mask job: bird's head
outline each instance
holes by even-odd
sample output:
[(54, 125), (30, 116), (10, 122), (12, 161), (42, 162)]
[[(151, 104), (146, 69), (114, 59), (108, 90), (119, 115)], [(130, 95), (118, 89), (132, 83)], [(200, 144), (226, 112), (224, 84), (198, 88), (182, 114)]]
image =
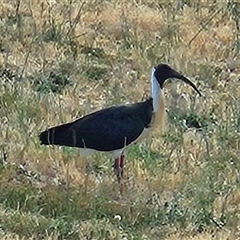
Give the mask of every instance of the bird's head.
[(201, 96), (201, 94), (200, 92), (194, 84), (188, 79), (179, 73), (174, 70), (166, 64), (159, 64), (159, 65), (153, 68), (153, 74), (156, 79), (158, 82), (161, 88), (162, 89), (163, 89), (163, 85), (165, 81), (166, 80), (170, 78), (175, 78), (179, 79), (183, 81), (189, 85)]

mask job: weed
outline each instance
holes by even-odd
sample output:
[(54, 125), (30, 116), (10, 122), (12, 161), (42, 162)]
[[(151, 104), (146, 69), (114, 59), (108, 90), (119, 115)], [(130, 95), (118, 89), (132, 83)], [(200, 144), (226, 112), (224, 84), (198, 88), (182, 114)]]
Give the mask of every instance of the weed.
[(98, 81), (104, 78), (105, 75), (106, 77), (107, 72), (107, 68), (104, 66), (89, 66), (88, 68), (87, 66), (84, 72), (86, 76), (87, 77), (92, 80)]
[(40, 76), (38, 80), (37, 77), (34, 81), (33, 87), (37, 90), (36, 91), (43, 93), (47, 93), (52, 92), (60, 93), (65, 87), (67, 85), (70, 83), (69, 79), (61, 74), (57, 74), (53, 72), (50, 72), (49, 76), (45, 78), (44, 75), (41, 80)]

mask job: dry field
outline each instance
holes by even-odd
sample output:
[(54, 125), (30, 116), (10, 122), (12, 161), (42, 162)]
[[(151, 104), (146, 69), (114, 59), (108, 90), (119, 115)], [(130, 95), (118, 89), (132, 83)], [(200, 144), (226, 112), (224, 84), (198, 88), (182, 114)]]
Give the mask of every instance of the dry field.
[[(68, 0), (0, 0), (0, 239), (124, 239), (141, 240), (146, 239), (227, 240), (240, 239), (240, 55), (240, 3), (232, 1), (188, 0), (177, 1), (149, 0), (144, 1), (108, 0)], [(129, 149), (126, 165), (126, 191), (119, 198), (118, 187), (113, 171), (113, 159), (108, 154), (98, 153), (86, 158), (81, 157), (77, 149), (39, 146), (38, 133), (48, 127), (73, 120), (85, 114), (107, 106), (139, 101), (149, 95), (151, 67), (161, 62), (167, 63), (193, 81), (203, 93), (201, 98), (185, 84), (174, 79), (165, 84), (167, 110), (164, 135), (158, 128), (153, 133), (151, 138)]]

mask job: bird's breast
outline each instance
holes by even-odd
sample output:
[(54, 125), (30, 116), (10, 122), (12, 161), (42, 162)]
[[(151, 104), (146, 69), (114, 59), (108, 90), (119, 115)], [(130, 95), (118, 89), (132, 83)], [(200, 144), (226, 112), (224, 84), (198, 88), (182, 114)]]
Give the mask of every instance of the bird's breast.
[(142, 132), (137, 139), (132, 142), (132, 143), (136, 143), (145, 139), (149, 137), (152, 130), (152, 127), (147, 127), (149, 128), (144, 128)]

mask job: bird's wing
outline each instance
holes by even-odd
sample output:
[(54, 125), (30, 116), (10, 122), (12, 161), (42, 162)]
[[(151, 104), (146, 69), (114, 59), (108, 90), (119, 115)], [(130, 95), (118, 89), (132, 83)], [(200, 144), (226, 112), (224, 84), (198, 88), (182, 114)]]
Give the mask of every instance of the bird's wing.
[(138, 138), (144, 129), (144, 128), (148, 126), (151, 121), (152, 107), (152, 101), (140, 103), (128, 106), (122, 106), (112, 107), (95, 112), (77, 120), (71, 123), (65, 124), (55, 127), (49, 129), (40, 134), (40, 139), (43, 144), (49, 144), (95, 149), (101, 151), (111, 151), (116, 149), (120, 149), (129, 144)]

